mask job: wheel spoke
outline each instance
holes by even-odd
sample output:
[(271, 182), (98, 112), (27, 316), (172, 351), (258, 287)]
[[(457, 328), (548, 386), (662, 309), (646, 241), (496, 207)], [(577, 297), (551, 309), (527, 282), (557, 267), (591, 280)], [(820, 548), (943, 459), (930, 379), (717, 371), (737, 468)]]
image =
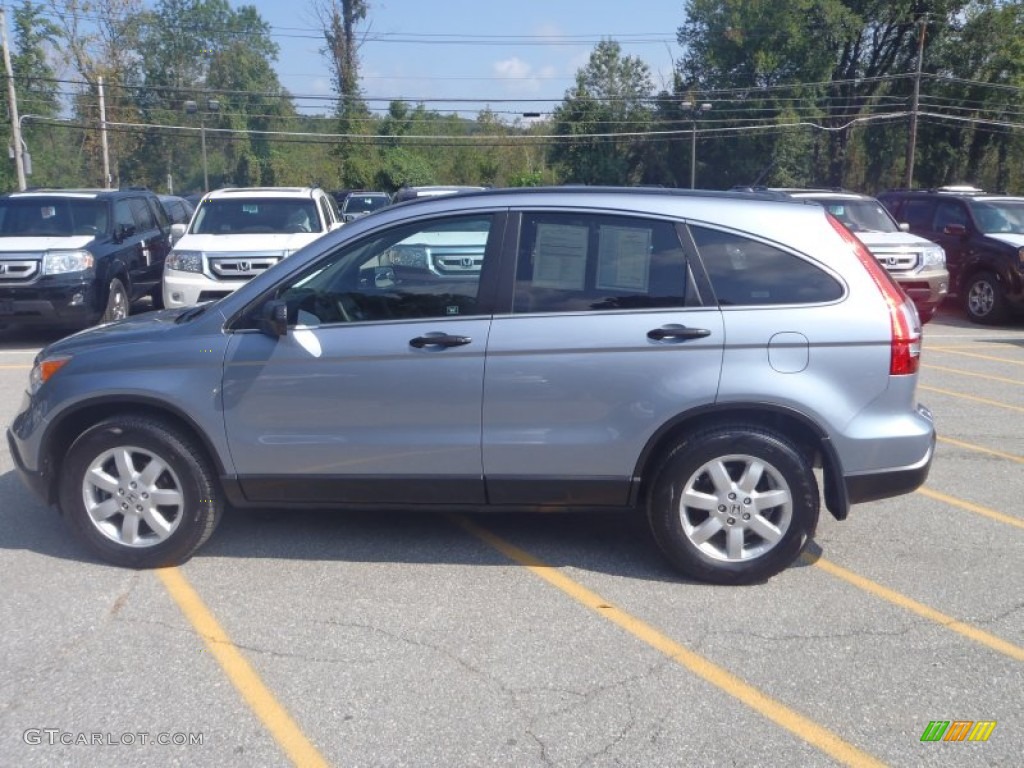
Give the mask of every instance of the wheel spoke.
[(130, 450), (122, 448), (115, 451), (114, 456), (119, 475), (120, 480), (127, 482), (128, 481), (134, 479), (136, 474)]
[(103, 522), (122, 510), (116, 499), (111, 498), (89, 508), (88, 512), (91, 518), (97, 522)]
[(729, 559), (734, 560), (742, 559), (744, 539), (744, 529), (737, 527), (727, 529), (727, 537), (726, 548)]
[(719, 503), (718, 498), (713, 495), (704, 493), (691, 489), (687, 489), (682, 496), (682, 503), (685, 508), (694, 508), (710, 512), (715, 510)]
[(764, 464), (755, 459), (748, 463), (741, 477), (737, 483), (737, 487), (745, 493), (752, 493), (760, 481), (764, 471)]
[(183, 495), (176, 489), (155, 489), (151, 491), (149, 501), (154, 506), (173, 506), (180, 507), (183, 503)]
[(172, 527), (172, 523), (165, 518), (156, 510), (151, 508), (143, 510), (142, 517), (160, 540), (164, 540), (170, 535)]
[(710, 517), (695, 528), (688, 536), (694, 544), (698, 546), (703, 544), (714, 535), (721, 530), (723, 526), (720, 520), (714, 517)]
[(139, 515), (133, 510), (124, 513), (121, 529), (121, 537), (123, 542), (127, 544), (135, 544), (138, 537), (138, 530), (140, 519)]
[(774, 544), (782, 538), (782, 531), (767, 519), (759, 515), (754, 515), (749, 522), (748, 527), (768, 542)]
[(790, 502), (790, 496), (788, 492), (780, 489), (757, 494), (752, 497), (754, 507), (757, 512), (761, 512), (772, 509)]
[(88, 474), (87, 480), (92, 486), (109, 494), (116, 494), (119, 486), (117, 480), (104, 471), (99, 467), (93, 467)]
[(733, 485), (733, 481), (729, 475), (724, 463), (720, 460), (716, 460), (706, 465), (706, 469), (716, 489), (720, 493), (724, 493), (730, 490)]
[(152, 488), (156, 481), (167, 468), (162, 460), (154, 456), (139, 475), (138, 480), (139, 484), (144, 488)]

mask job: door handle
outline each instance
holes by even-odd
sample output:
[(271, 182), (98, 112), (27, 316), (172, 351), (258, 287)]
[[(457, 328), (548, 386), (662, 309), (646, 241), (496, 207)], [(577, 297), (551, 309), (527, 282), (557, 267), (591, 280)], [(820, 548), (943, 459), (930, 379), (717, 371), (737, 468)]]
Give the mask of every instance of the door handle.
[(456, 335), (451, 335), (440, 333), (430, 333), (423, 336), (416, 337), (410, 340), (409, 345), (419, 349), (429, 346), (450, 347), (459, 346), (471, 343), (471, 337)]
[(667, 339), (676, 339), (683, 340), (709, 337), (711, 333), (710, 329), (696, 328), (688, 328), (684, 326), (664, 326), (664, 327), (653, 329), (647, 332), (647, 337), (652, 340), (659, 341)]

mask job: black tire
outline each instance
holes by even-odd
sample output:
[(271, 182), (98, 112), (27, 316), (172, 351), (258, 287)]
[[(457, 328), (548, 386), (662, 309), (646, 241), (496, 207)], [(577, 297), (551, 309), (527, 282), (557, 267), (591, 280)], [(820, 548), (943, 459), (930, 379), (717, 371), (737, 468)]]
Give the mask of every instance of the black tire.
[(106, 307), (101, 317), (100, 322), (105, 323), (126, 318), (130, 313), (130, 300), (124, 285), (120, 279), (116, 278), (111, 280), (108, 289), (108, 295)]
[[(656, 471), (648, 498), (648, 517), (654, 539), (672, 564), (684, 575), (705, 582), (730, 585), (749, 584), (765, 580), (792, 565), (816, 529), (820, 507), (818, 486), (809, 459), (787, 439), (756, 426), (728, 425), (695, 434), (674, 447)], [(744, 482), (744, 471), (755, 465), (763, 466), (760, 473)], [(693, 493), (694, 504), (682, 505), (681, 500), (688, 491)]]
[(984, 324), (996, 324), (1004, 322), (1008, 316), (1009, 309), (1003, 285), (993, 273), (987, 272), (980, 272), (971, 276), (964, 285), (963, 295), (964, 305), (968, 318), (975, 323)]
[(77, 537), (98, 557), (116, 565), (134, 568), (152, 568), (175, 565), (187, 560), (212, 534), (223, 513), (223, 497), (207, 459), (191, 437), (177, 427), (161, 420), (132, 415), (109, 418), (86, 430), (69, 448), (62, 466), (59, 492), (60, 506)]

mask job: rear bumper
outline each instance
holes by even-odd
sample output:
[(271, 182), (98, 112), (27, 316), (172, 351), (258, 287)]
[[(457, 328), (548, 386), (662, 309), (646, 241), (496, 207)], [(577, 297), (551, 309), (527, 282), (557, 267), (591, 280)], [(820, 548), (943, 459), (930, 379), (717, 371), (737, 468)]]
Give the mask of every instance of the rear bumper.
[(850, 504), (869, 502), (893, 497), (913, 492), (924, 484), (928, 476), (934, 453), (936, 438), (932, 432), (930, 444), (924, 457), (918, 462), (911, 465), (885, 471), (875, 471), (846, 475), (844, 479)]

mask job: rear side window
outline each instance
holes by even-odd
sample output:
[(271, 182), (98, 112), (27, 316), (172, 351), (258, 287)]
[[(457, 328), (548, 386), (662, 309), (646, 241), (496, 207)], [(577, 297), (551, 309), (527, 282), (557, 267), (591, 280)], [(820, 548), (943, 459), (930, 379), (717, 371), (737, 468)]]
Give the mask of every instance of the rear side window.
[(934, 201), (923, 199), (909, 199), (904, 202), (901, 211), (900, 220), (905, 222), (909, 225), (911, 229), (920, 230), (930, 230), (932, 226), (932, 222), (934, 207)]
[(728, 232), (694, 226), (691, 231), (720, 305), (726, 306), (778, 305), (822, 303), (839, 299), (843, 293), (842, 285), (821, 269), (800, 257), (771, 245)]
[(514, 313), (557, 312), (680, 307), (687, 305), (688, 275), (686, 259), (673, 224), (657, 220), (596, 214), (544, 213), (524, 213), (522, 222), (513, 308)]

